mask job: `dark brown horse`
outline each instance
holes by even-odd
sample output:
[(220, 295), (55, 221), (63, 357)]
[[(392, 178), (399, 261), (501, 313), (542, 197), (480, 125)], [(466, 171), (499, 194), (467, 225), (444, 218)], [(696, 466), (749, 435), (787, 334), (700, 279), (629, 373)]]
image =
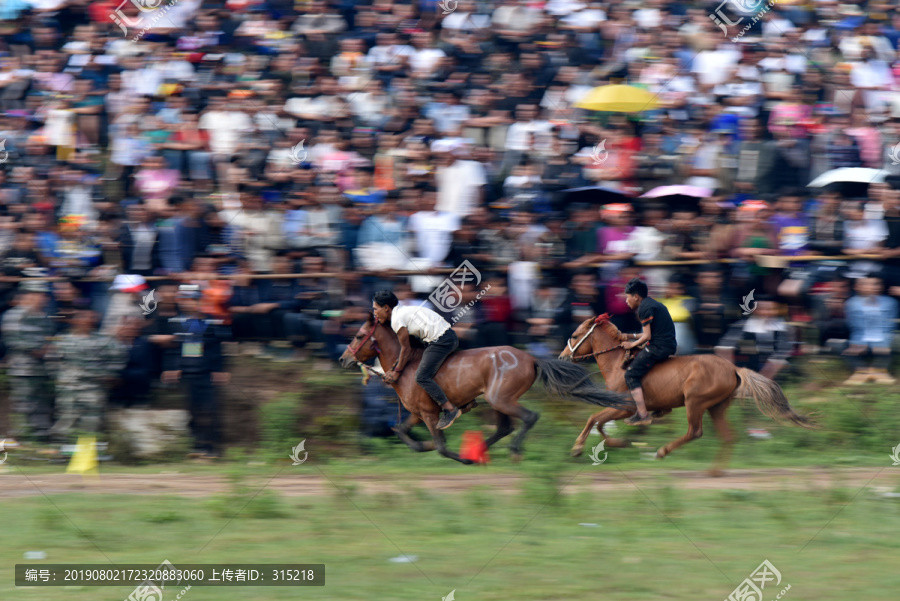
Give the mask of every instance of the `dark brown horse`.
[[(721, 468), (727, 465), (734, 441), (734, 436), (725, 418), (726, 411), (734, 397), (753, 398), (761, 412), (774, 419), (783, 418), (794, 424), (809, 428), (813, 427), (809, 419), (794, 412), (777, 383), (752, 370), (737, 367), (725, 359), (716, 355), (674, 356), (653, 367), (642, 382), (647, 407), (656, 417), (669, 412), (674, 408), (685, 406), (689, 428), (685, 435), (658, 449), (656, 456), (661, 459), (683, 444), (702, 436), (702, 415), (708, 410), (714, 425), (723, 441), (710, 475), (722, 476)], [(610, 391), (627, 391), (622, 364), (625, 351), (620, 345), (625, 339), (616, 326), (609, 321), (609, 315), (605, 314), (585, 321), (576, 329), (559, 358), (571, 361), (595, 359)], [(592, 415), (573, 446), (572, 456), (580, 455), (592, 428), (596, 426), (606, 444), (613, 448), (626, 446), (623, 440), (607, 438), (602, 429), (604, 422), (625, 418), (634, 413), (634, 409), (609, 408)]]
[[(466, 412), (475, 406), (475, 399), (482, 394), (497, 414), (497, 430), (486, 442), (489, 447), (513, 431), (511, 417), (522, 419), (523, 427), (509, 447), (515, 460), (521, 457), (523, 439), (538, 419), (540, 415), (519, 405), (518, 400), (538, 379), (552, 395), (608, 407), (621, 407), (627, 412), (633, 403), (629, 396), (606, 391), (590, 381), (590, 373), (582, 367), (558, 360), (539, 360), (512, 346), (499, 346), (453, 352), (444, 362), (435, 379), (452, 403)], [(439, 418), (440, 408), (415, 381), (415, 373), (422, 355), (422, 348), (413, 348), (412, 355), (399, 379), (391, 385), (397, 393), (402, 404), (411, 414), (407, 420), (393, 430), (413, 450), (419, 452), (437, 449), (442, 455), (467, 464), (472, 463), (447, 448), (444, 433), (436, 428)], [(393, 329), (380, 324), (371, 314), (340, 358), (341, 365), (346, 368), (365, 363), (377, 356), (381, 365), (392, 365), (399, 356), (400, 343)], [(416, 440), (409, 433), (411, 427), (420, 422), (425, 423), (433, 438), (429, 444)]]

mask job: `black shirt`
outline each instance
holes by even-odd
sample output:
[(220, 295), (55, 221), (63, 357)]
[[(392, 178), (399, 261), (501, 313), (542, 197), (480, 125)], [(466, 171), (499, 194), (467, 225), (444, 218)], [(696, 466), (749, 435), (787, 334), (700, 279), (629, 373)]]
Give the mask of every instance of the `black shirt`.
[(640, 304), (637, 311), (638, 319), (642, 326), (651, 325), (651, 339), (649, 344), (650, 348), (674, 353), (676, 349), (676, 336), (674, 324), (668, 310), (665, 306), (654, 299), (647, 297)]

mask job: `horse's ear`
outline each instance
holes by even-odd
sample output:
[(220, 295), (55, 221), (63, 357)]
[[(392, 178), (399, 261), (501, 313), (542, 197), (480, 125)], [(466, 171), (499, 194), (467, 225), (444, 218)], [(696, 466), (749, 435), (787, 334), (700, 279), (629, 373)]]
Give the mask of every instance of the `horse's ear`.
[(370, 312), (367, 317), (366, 325), (372, 324), (374, 321), (374, 313)]
[(611, 318), (610, 317), (608, 313), (604, 313), (604, 314), (598, 316), (594, 321), (594, 323), (598, 323), (598, 324), (603, 321), (607, 321)]

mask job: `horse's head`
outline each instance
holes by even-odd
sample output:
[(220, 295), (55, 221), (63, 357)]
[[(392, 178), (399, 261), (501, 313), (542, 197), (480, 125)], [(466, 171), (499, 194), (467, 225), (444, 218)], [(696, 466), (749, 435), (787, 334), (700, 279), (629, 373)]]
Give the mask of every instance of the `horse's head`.
[(343, 368), (347, 368), (352, 366), (359, 362), (363, 363), (377, 356), (381, 351), (378, 346), (375, 332), (379, 325), (372, 314), (369, 314), (368, 319), (360, 328), (357, 332), (353, 340), (341, 356), (339, 361)]
[(602, 352), (613, 347), (618, 344), (618, 329), (609, 320), (610, 316), (606, 313), (594, 318), (590, 318), (581, 323), (568, 340), (566, 347), (560, 354), (558, 358), (562, 360), (574, 361), (578, 357), (582, 357)]

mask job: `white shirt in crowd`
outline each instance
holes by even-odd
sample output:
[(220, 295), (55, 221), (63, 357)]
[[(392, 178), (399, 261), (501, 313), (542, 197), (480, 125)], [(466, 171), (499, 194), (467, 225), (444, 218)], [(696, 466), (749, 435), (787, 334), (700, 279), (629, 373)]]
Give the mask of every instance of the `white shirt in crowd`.
[(230, 155), (234, 153), (241, 141), (242, 133), (252, 130), (252, 123), (248, 115), (241, 111), (209, 111), (202, 115), (199, 122), (199, 128), (208, 130), (210, 138), (210, 148), (215, 153)]
[(546, 134), (552, 129), (553, 125), (547, 121), (532, 121), (524, 123), (517, 122), (510, 125), (507, 131), (506, 144), (506, 149), (524, 152), (531, 150), (535, 141), (540, 134)]
[(436, 48), (424, 48), (415, 52), (410, 59), (410, 65), (415, 72), (419, 73), (430, 74), (435, 68), (440, 60), (446, 56), (443, 50)]
[(441, 29), (460, 30), (469, 30), (486, 29), (490, 27), (491, 23), (490, 16), (474, 14), (465, 12), (456, 11), (445, 16), (441, 23)]
[(487, 183), (484, 167), (478, 161), (457, 160), (450, 166), (439, 168), (437, 175), (438, 198), (436, 209), (441, 212), (449, 212), (461, 217), (469, 216), (476, 207), (479, 192)]
[(446, 320), (437, 313), (421, 306), (397, 306), (392, 310), (391, 327), (397, 333), (400, 329), (406, 327), (410, 336), (414, 336), (426, 343), (432, 343), (442, 336), (451, 326)]
[(726, 82), (729, 78), (731, 73), (741, 58), (740, 53), (726, 50), (713, 50), (711, 51), (703, 51), (697, 54), (694, 58), (692, 72), (696, 74), (700, 84), (705, 85), (718, 85)]
[(377, 45), (372, 47), (368, 52), (367, 57), (371, 64), (377, 65), (398, 64), (402, 64), (402, 57), (412, 57), (417, 51), (410, 45), (399, 45), (383, 46)]
[(454, 213), (434, 211), (419, 211), (410, 216), (408, 224), (409, 230), (415, 234), (416, 256), (427, 259), (433, 264), (439, 264), (445, 260), (450, 251), (452, 240), (452, 234), (460, 228), (460, 217)]

